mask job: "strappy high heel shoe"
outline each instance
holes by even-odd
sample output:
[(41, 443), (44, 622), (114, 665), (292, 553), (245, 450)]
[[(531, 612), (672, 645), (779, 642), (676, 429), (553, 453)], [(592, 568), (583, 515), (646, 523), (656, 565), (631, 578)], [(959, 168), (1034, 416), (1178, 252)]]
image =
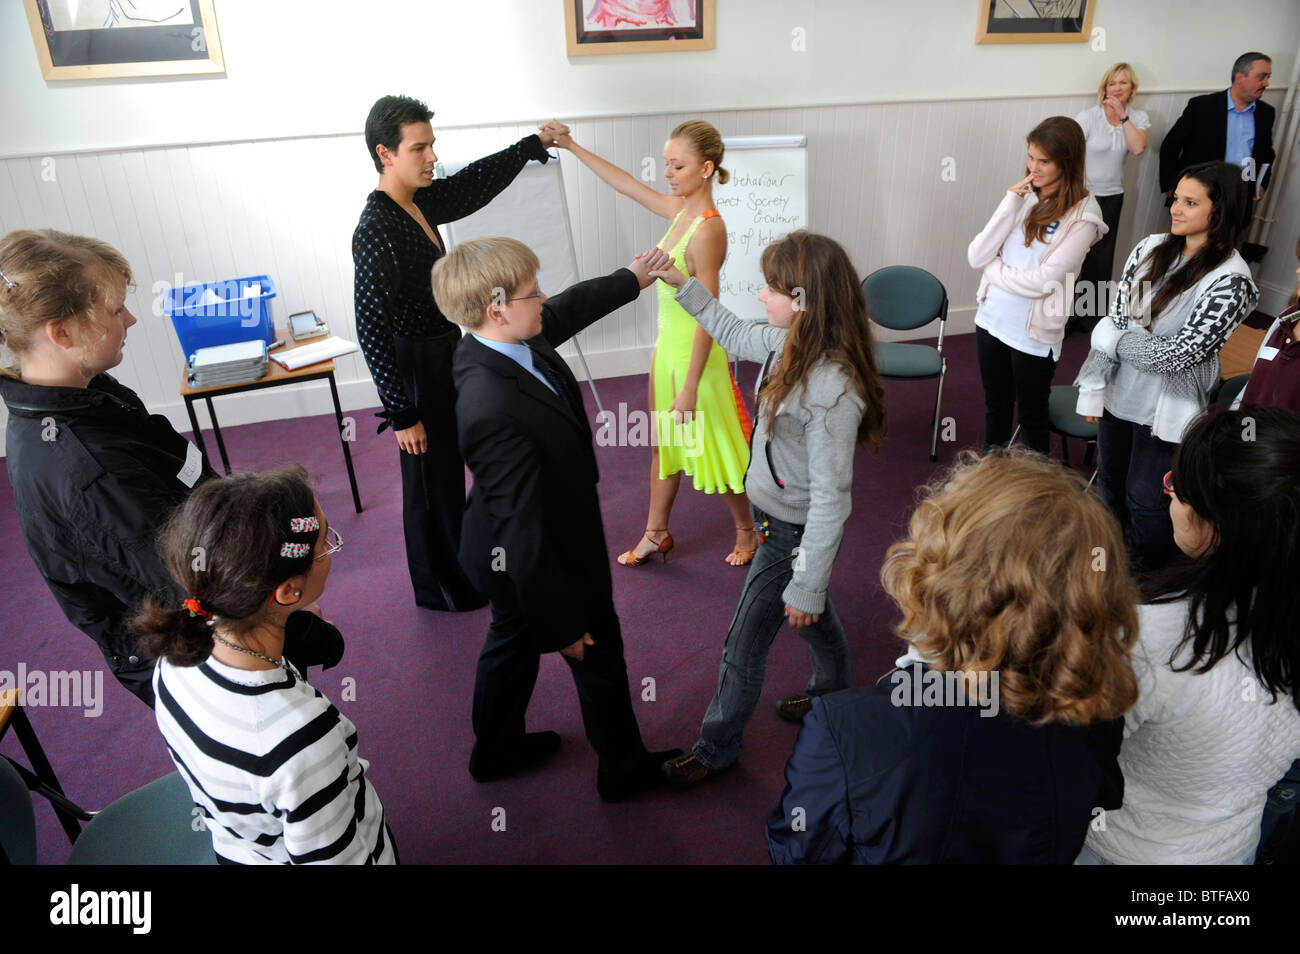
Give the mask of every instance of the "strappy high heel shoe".
[(747, 532), (755, 537), (755, 546), (743, 551), (737, 545), (725, 559), (731, 566), (746, 566), (752, 562), (757, 548), (757, 536), (756, 531), (752, 526), (738, 527), (734, 528), (739, 532)]
[[(634, 567), (641, 565), (657, 553), (661, 555), (662, 561), (666, 563), (667, 554), (674, 548), (674, 542), (670, 532), (666, 528), (660, 529), (647, 528), (643, 537), (657, 548), (644, 556), (636, 556), (636, 547), (621, 554), (617, 558), (618, 563), (625, 566)], [(657, 542), (649, 535), (653, 533), (661, 533), (665, 536)]]

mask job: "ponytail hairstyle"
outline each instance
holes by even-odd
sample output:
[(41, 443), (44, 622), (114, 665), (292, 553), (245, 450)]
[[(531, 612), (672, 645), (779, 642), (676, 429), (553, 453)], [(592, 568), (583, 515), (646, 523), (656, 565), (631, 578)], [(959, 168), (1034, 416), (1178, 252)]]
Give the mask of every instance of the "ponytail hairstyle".
[[(177, 508), (161, 533), (158, 546), (165, 565), (186, 596), (185, 604), (197, 601), (199, 612), (181, 605), (163, 607), (148, 599), (130, 626), (151, 658), (164, 657), (175, 666), (194, 666), (206, 660), (213, 648), (212, 625), (238, 637), (264, 621), (273, 592), (281, 583), (311, 570), (319, 529), (293, 530), (292, 520), (316, 515), (315, 498), (301, 467), (270, 474), (241, 473), (204, 482)], [(283, 544), (306, 544), (306, 552), (295, 556), (282, 555)]]
[(758, 399), (771, 418), (793, 390), (801, 386), (815, 364), (822, 359), (838, 364), (865, 405), (856, 440), (867, 443), (873, 452), (881, 446), (887, 431), (884, 393), (876, 367), (866, 303), (858, 275), (842, 246), (828, 237), (801, 229), (766, 247), (759, 262), (769, 288), (794, 298), (797, 305), (777, 370), (764, 385)]
[[(1235, 653), (1274, 697), (1287, 696), (1300, 709), (1300, 641), (1296, 637), (1296, 622), (1300, 617), (1300, 590), (1295, 579), (1300, 548), (1300, 418), (1287, 408), (1248, 404), (1235, 411), (1213, 404), (1193, 420), (1172, 458), (1174, 494), (1213, 528), (1212, 546), (1181, 573), (1162, 600), (1189, 599), (1186, 634), (1170, 661), (1175, 671), (1207, 672), (1227, 656)], [(1186, 658), (1181, 664), (1173, 661), (1182, 653)]]
[(717, 129), (709, 123), (702, 120), (690, 120), (680, 124), (671, 133), (668, 139), (682, 139), (690, 143), (693, 150), (702, 161), (712, 161), (718, 184), (727, 184), (731, 174), (721, 164), (725, 149), (720, 135)]
[[(123, 278), (129, 287), (133, 280), (130, 267), (121, 252), (99, 239), (51, 230), (15, 230), (0, 238), (0, 325), (0, 333), (6, 346), (20, 365), (49, 321), (69, 321), (85, 326), (91, 325), (90, 315), (95, 306), (106, 300), (115, 280)], [(0, 375), (18, 377), (17, 368), (0, 368)]]
[[(1252, 212), (1249, 185), (1242, 180), (1240, 167), (1221, 161), (1212, 161), (1187, 167), (1177, 178), (1180, 183), (1185, 178), (1194, 179), (1205, 187), (1212, 206), (1206, 242), (1199, 251), (1177, 269), (1161, 286), (1152, 299), (1149, 314), (1153, 319), (1186, 290), (1193, 287), (1208, 273), (1222, 264), (1233, 252), (1249, 223)], [(1139, 281), (1154, 284), (1168, 274), (1185, 247), (1186, 237), (1169, 233), (1146, 257), (1147, 267)]]
[(1081, 128), (1075, 120), (1062, 116), (1054, 116), (1041, 121), (1026, 137), (1026, 143), (1040, 148), (1062, 171), (1058, 187), (1051, 196), (1043, 198), (1031, 209), (1024, 222), (1026, 248), (1035, 241), (1046, 242), (1047, 229), (1088, 196), (1084, 176), (1086, 152), (1086, 141)]

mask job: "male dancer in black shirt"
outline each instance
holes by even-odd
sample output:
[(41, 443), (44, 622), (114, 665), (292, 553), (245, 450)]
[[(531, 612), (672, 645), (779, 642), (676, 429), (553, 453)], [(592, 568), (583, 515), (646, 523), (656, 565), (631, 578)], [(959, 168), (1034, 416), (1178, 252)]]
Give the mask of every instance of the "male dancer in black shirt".
[(458, 448), (451, 360), (461, 332), (442, 315), (431, 293), (430, 268), (446, 251), (437, 226), (472, 214), (506, 188), (530, 158), (545, 162), (553, 139), (533, 134), (445, 179), (433, 179), (434, 141), (428, 106), (409, 97), (387, 96), (375, 102), (364, 125), (367, 149), (381, 177), (376, 190), (369, 195), (353, 237), (356, 322), (362, 351), (384, 406), (380, 430), (392, 426), (400, 449), (403, 492), (403, 520), (408, 562), (417, 605), (434, 610), (463, 611), (482, 607), (488, 602), (466, 579), (456, 559), (465, 497), (464, 464)]

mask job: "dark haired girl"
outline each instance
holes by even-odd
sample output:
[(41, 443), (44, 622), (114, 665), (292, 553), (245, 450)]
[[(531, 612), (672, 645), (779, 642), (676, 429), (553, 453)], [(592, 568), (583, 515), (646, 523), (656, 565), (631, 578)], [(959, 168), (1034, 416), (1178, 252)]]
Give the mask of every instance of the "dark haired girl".
[(1300, 419), (1287, 409), (1246, 405), (1236, 412), (1213, 407), (1192, 422), (1165, 478), (1175, 543), (1193, 562), (1165, 583), (1165, 597), (1138, 609), (1140, 638), (1133, 660), (1141, 682), (1139, 702), (1127, 715), (1127, 734), (1119, 759), (1125, 778), (1123, 808), (1108, 815), (1104, 829), (1090, 831), (1080, 861), (1149, 864), (1243, 864), (1253, 860), (1267, 791), (1300, 753), (1300, 645), (1295, 636), (1300, 615), (1300, 587), (1295, 586), (1296, 555), (1300, 550)]
[(989, 221), (968, 247), (968, 263), (983, 272), (977, 295), (980, 304), (975, 318), (978, 356), (986, 404), (984, 450), (1007, 444), (1012, 436), (1013, 410), (1017, 410), (1025, 444), (1045, 454), (1049, 451), (1048, 407), (1051, 382), (1061, 349), (1075, 278), (1090, 247), (1107, 231), (1100, 207), (1084, 186), (1086, 144), (1080, 125), (1070, 118), (1057, 116), (1042, 121), (1027, 136), (1027, 176), (1009, 188)]
[(181, 606), (161, 606), (148, 601), (134, 624), (150, 654), (159, 658), (154, 677), (157, 722), (173, 758), (211, 832), (218, 860), (238, 864), (395, 864), (397, 854), (377, 795), (365, 775), (368, 763), (357, 755), (356, 729), (283, 655), (287, 636), (332, 626), (320, 619), (319, 597), (341, 544), (299, 472), (264, 475), (244, 474), (211, 481), (198, 488), (174, 514), (158, 545), (170, 572), (188, 595)]
[(825, 236), (799, 230), (763, 250), (761, 265), (766, 282), (759, 294), (768, 314), (767, 327), (741, 320), (719, 304), (704, 285), (674, 268), (652, 274), (678, 289), (675, 299), (725, 350), (764, 364), (757, 401), (753, 451), (745, 479), (760, 545), (749, 571), (723, 651), (718, 688), (705, 714), (700, 737), (692, 751), (664, 764), (669, 780), (692, 785), (732, 765), (740, 754), (743, 731), (759, 699), (768, 651), (784, 619), (807, 641), (814, 671), (804, 694), (785, 697), (777, 707), (782, 716), (797, 722), (810, 710), (812, 696), (850, 687), (848, 644), (826, 590), (850, 509), (854, 450), (860, 441), (876, 450), (886, 434), (884, 398), (874, 362), (867, 312), (858, 276), (842, 247)]
[(1079, 374), (1078, 413), (1099, 422), (1099, 490), (1128, 531), (1137, 566), (1155, 570), (1172, 555), (1173, 531), (1161, 481), (1185, 428), (1202, 406), (1219, 375), (1218, 354), (1229, 334), (1251, 313), (1259, 296), (1247, 265), (1234, 248), (1248, 219), (1250, 199), (1238, 167), (1214, 161), (1186, 169), (1174, 192), (1170, 233), (1144, 237), (1129, 255), (1108, 320), (1099, 322), (1091, 336), (1092, 349)]

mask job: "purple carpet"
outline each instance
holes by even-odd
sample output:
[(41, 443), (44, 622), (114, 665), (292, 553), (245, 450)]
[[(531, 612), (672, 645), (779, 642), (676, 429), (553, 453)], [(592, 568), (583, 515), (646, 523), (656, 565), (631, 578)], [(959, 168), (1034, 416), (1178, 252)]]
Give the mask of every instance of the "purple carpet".
[[(480, 786), (466, 771), (472, 741), (470, 703), (475, 661), (488, 625), (488, 610), (460, 615), (431, 613), (414, 607), (402, 541), (397, 451), (391, 434), (375, 435), (372, 412), (351, 412), (359, 424), (353, 449), (364, 513), (355, 515), (332, 416), (235, 427), (223, 430), (233, 467), (261, 470), (298, 460), (313, 474), (322, 508), (344, 538), (321, 603), (349, 643), (342, 664), (327, 673), (312, 669), (308, 678), (358, 726), (360, 745), (405, 863), (767, 863), (762, 824), (783, 788), (783, 767), (799, 730), (775, 714), (776, 699), (802, 689), (810, 672), (801, 640), (786, 628), (772, 650), (762, 702), (746, 734), (744, 753), (734, 770), (689, 792), (657, 790), (627, 804), (607, 805), (595, 793), (596, 757), (585, 740), (572, 679), (558, 656), (545, 656), (529, 713), (529, 730), (555, 729), (564, 741), (555, 760), (523, 776)], [(726, 506), (683, 483), (671, 524), (677, 546), (666, 563), (613, 569), (616, 604), (623, 624), (630, 683), (645, 742), (651, 749), (691, 746), (715, 686), (720, 653), (746, 571), (723, 563), (734, 537)], [(955, 441), (940, 443), (938, 465), (928, 462), (929, 423), (936, 382), (886, 381), (890, 436), (877, 458), (860, 450), (855, 462), (854, 501), (830, 591), (850, 639), (856, 685), (876, 680), (899, 654), (901, 643), (889, 632), (897, 614), (878, 584), (884, 550), (902, 534), (918, 486), (932, 479), (962, 448), (980, 445), (983, 405), (972, 334), (948, 338), (949, 367), (942, 412), (955, 423)], [(87, 718), (79, 708), (33, 707), (27, 711), (67, 794), (93, 810), (173, 769), (150, 712), (104, 673), (102, 715)], [(0, 605), (3, 611), (0, 669), (103, 670), (102, 657), (91, 641), (67, 623), (24, 550), (7, 477), (0, 477)], [(611, 555), (633, 546), (644, 526), (649, 456), (645, 447), (598, 448), (601, 499)], [(64, 862), (69, 845), (46, 801), (37, 797), (38, 851), (42, 863)], [(605, 407), (645, 408), (645, 378), (640, 376), (598, 381)], [(1085, 353), (1086, 338), (1068, 338), (1055, 383), (1069, 384)], [(26, 763), (12, 732), (0, 750)], [(742, 365), (742, 388), (749, 394), (756, 365)], [(1080, 466), (1082, 446), (1075, 442), (1070, 459)]]

